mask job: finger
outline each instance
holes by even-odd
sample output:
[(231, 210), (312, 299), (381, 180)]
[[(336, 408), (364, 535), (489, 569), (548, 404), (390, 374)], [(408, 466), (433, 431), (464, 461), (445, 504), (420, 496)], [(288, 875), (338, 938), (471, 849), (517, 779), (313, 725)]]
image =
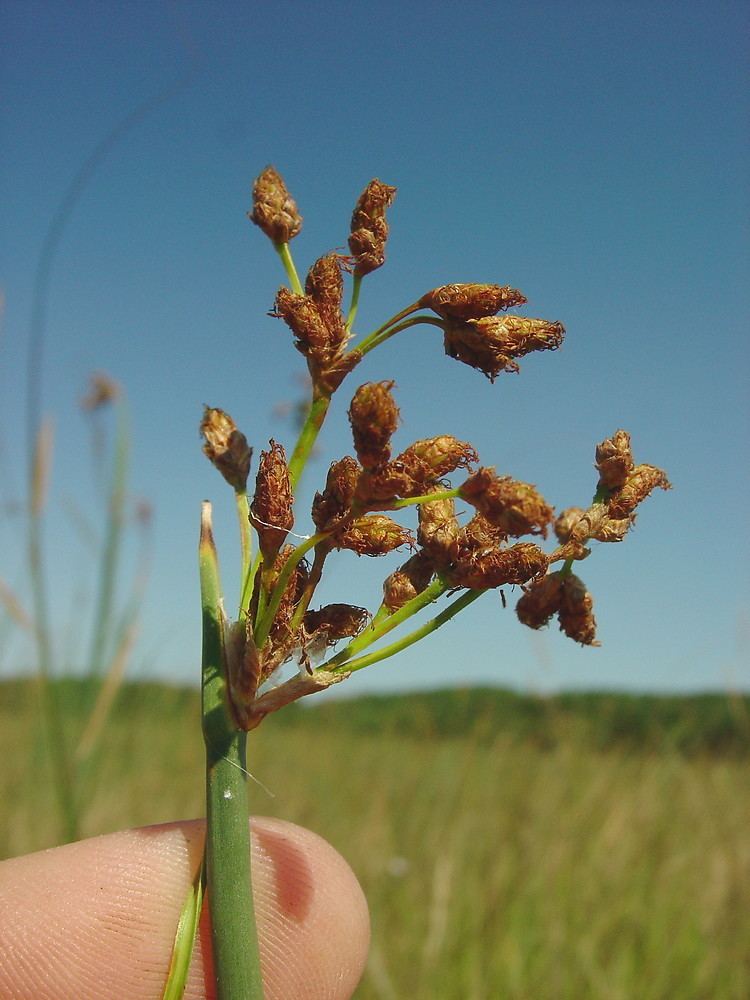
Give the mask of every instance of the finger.
[[(9, 1000), (118, 1000), (153, 1000), (161, 996), (178, 916), (201, 859), (205, 823), (194, 821), (123, 831), (0, 863), (0, 996)], [(363, 893), (348, 865), (328, 843), (309, 831), (278, 819), (253, 820), (253, 882), (266, 1000), (349, 1000), (361, 975), (369, 939), (369, 921)], [(205, 906), (185, 1000), (213, 998), (209, 927)]]

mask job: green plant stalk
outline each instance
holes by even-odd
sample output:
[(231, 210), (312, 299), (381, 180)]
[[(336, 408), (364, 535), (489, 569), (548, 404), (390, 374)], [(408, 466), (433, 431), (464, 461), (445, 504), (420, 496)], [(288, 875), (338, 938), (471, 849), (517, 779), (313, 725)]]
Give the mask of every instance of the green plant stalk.
[(362, 279), (362, 275), (354, 273), (352, 284), (352, 292), (350, 306), (346, 323), (347, 330), (351, 331), (358, 310), (361, 287)]
[(249, 517), (249, 503), (246, 490), (235, 491), (235, 498), (240, 536), (241, 552), (241, 583), (239, 607), (240, 616), (247, 612), (251, 600), (254, 580), (254, 566), (252, 562), (252, 532)]
[(346, 661), (344, 665), (332, 668), (330, 662), (320, 669), (332, 670), (344, 670), (348, 673), (357, 671), (374, 663), (388, 658), (402, 651), (428, 635), (443, 625), (484, 593), (487, 590), (468, 590), (436, 616), (415, 630), (385, 647), (355, 659)]
[(43, 727), (53, 773), (53, 780), (64, 840), (71, 842), (79, 838), (79, 816), (73, 780), (73, 772), (67, 737), (62, 719), (62, 711), (53, 675), (53, 663), (49, 626), (49, 612), (44, 564), (43, 525), (44, 487), (50, 462), (51, 432), (49, 424), (43, 424), (37, 429), (29, 471), (29, 499), (28, 550), (33, 612), (33, 629), (37, 653), (38, 686)]
[(390, 505), (388, 509), (395, 510), (404, 508), (409, 506), (447, 499), (455, 498), (460, 496), (460, 487), (455, 489), (435, 491), (435, 492), (414, 497), (403, 498), (395, 501)]
[(364, 338), (364, 340), (357, 346), (357, 350), (366, 353), (371, 349), (371, 344), (378, 339), (380, 335), (396, 324), (401, 320), (410, 315), (420, 308), (419, 301), (416, 301), (393, 316), (383, 324)]
[(379, 612), (369, 626), (338, 653), (324, 664), (321, 669), (333, 670), (346, 664), (359, 652), (373, 643), (433, 602), (451, 587), (442, 577), (438, 577), (421, 592), (388, 617), (380, 618)]
[(387, 327), (384, 331), (371, 335), (356, 348), (358, 353), (363, 356), (382, 344), (396, 334), (412, 326), (420, 324), (427, 324), (437, 326), (444, 330), (444, 323), (435, 317), (425, 314), (420, 314), (393, 326)]
[(330, 394), (314, 392), (309, 411), (305, 421), (301, 429), (293, 452), (289, 462), (289, 473), (293, 489), (297, 485), (327, 414), (331, 400)]
[(278, 244), (274, 243), (275, 249), (281, 260), (293, 291), (298, 294), (304, 294), (304, 292), (297, 273), (288, 242)]
[(251, 887), (249, 818), (246, 779), (246, 733), (237, 729), (228, 703), (224, 651), (224, 620), (221, 608), (221, 589), (217, 557), (211, 529), (211, 506), (206, 503), (203, 508), (199, 554), (203, 631), (202, 684), (202, 724), (206, 753), (206, 793), (207, 815), (205, 858), (207, 886), (211, 919), (213, 955), (217, 1000), (262, 1000), (263, 991), (257, 933)]

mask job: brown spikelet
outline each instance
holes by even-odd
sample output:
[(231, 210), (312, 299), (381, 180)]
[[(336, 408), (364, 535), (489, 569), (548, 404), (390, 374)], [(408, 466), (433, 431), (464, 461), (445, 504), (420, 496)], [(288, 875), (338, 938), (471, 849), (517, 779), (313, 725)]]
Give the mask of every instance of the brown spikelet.
[(564, 543), (568, 541), (577, 523), (584, 513), (584, 509), (577, 507), (569, 507), (562, 511), (557, 517), (554, 523), (554, 531), (557, 538), (560, 543)]
[(490, 549), (471, 556), (465, 559), (459, 559), (449, 572), (449, 578), (454, 585), (475, 589), (495, 588), (508, 584), (523, 584), (534, 578), (546, 574), (549, 564), (549, 557), (535, 544), (527, 542), (519, 542), (505, 549)]
[(400, 567), (386, 578), (383, 585), (383, 604), (392, 611), (396, 611), (423, 591), (429, 584), (434, 574), (434, 567), (424, 551), (418, 551)]
[(656, 488), (667, 490), (671, 489), (671, 485), (664, 471), (654, 466), (646, 464), (641, 464), (630, 470), (623, 485), (610, 496), (608, 503), (609, 516), (614, 519), (621, 519), (629, 517), (640, 503)]
[(253, 186), (253, 211), (247, 215), (276, 245), (288, 242), (300, 232), (302, 225), (302, 218), (293, 199), (289, 193), (281, 176), (272, 166), (268, 166), (256, 179)]
[(475, 450), (469, 443), (463, 442), (450, 435), (441, 435), (417, 441), (398, 456), (397, 460), (416, 481), (426, 484), (439, 479), (460, 468), (466, 468), (479, 460)]
[(372, 514), (354, 520), (351, 525), (333, 535), (333, 541), (336, 547), (351, 550), (360, 555), (377, 556), (384, 555), (404, 545), (413, 545), (414, 540), (410, 532), (386, 515)]
[(591, 539), (603, 542), (617, 542), (622, 541), (635, 520), (635, 515), (631, 514), (624, 518), (616, 519), (611, 516), (609, 506), (604, 503), (595, 503), (579, 517), (572, 529), (570, 536), (570, 540), (583, 543)]
[(481, 468), (467, 479), (460, 489), (460, 496), (469, 502), (493, 524), (502, 529), (507, 535), (516, 537), (526, 534), (539, 534), (546, 538), (548, 526), (553, 516), (553, 508), (549, 506), (534, 486), (506, 477), (497, 477), (492, 469)]
[(423, 295), (419, 302), (420, 307), (431, 309), (446, 319), (463, 320), (475, 319), (494, 315), (502, 310), (524, 304), (527, 300), (521, 292), (509, 286), (501, 286), (494, 284), (448, 284), (434, 289)]
[(203, 452), (236, 492), (245, 492), (252, 454), (252, 449), (248, 446), (247, 439), (236, 427), (231, 417), (223, 410), (205, 406), (200, 431), (204, 439)]
[(384, 211), (392, 204), (397, 189), (373, 178), (360, 196), (352, 214), (349, 242), (349, 246), (354, 259), (354, 273), (362, 277), (383, 265), (385, 258), (385, 245), (389, 231)]
[(341, 311), (343, 294), (343, 281), (341, 269), (342, 258), (339, 254), (330, 253), (316, 260), (308, 273), (305, 287), (306, 295), (313, 300), (329, 332), (328, 349), (328, 361), (341, 350), (348, 338), (345, 319)]
[(274, 559), (288, 532), (294, 524), (293, 509), (293, 496), (284, 447), (271, 439), (270, 450), (262, 452), (256, 479), (256, 490), (251, 506), (250, 520), (257, 532), (261, 551), (266, 561)]
[(350, 515), (361, 468), (353, 457), (347, 456), (331, 464), (324, 491), (316, 493), (312, 508), (312, 519), (318, 531), (331, 531)]
[(539, 629), (547, 624), (560, 607), (562, 592), (562, 579), (558, 573), (550, 573), (545, 576), (532, 582), (519, 600), (516, 606), (516, 614), (521, 623), (533, 629)]
[(595, 463), (600, 475), (599, 486), (613, 492), (623, 486), (634, 465), (631, 448), (630, 435), (625, 431), (619, 428), (612, 437), (606, 439), (597, 445)]
[(295, 346), (302, 354), (319, 359), (327, 359), (330, 343), (330, 332), (316, 303), (310, 296), (297, 294), (282, 286), (278, 291), (271, 315), (283, 319), (296, 338)]
[(455, 508), (452, 498), (419, 504), (419, 515), (418, 542), (432, 562), (439, 568), (448, 564), (456, 557), (460, 526), (455, 513)]
[(304, 627), (307, 633), (311, 636), (324, 631), (327, 643), (332, 644), (338, 639), (356, 636), (365, 626), (370, 615), (366, 609), (342, 603), (325, 605), (317, 610), (310, 610), (305, 613), (303, 621)]
[(593, 612), (593, 600), (582, 580), (573, 574), (569, 574), (563, 578), (559, 611), (558, 616), (561, 630), (568, 636), (583, 645), (596, 646), (600, 644), (595, 640), (596, 631), (596, 624)]
[(366, 383), (357, 390), (352, 400), (348, 414), (352, 429), (355, 449), (361, 465), (366, 469), (376, 469), (385, 465), (390, 457), (390, 440), (399, 422), (399, 411), (392, 394), (392, 388), (395, 383), (390, 380), (376, 383)]
[(481, 371), (493, 381), (502, 371), (517, 372), (519, 367), (516, 359), (524, 356), (533, 351), (554, 350), (561, 345), (565, 332), (561, 323), (510, 315), (500, 316), (490, 316), (464, 322), (451, 320), (445, 326), (444, 342), (446, 354)]

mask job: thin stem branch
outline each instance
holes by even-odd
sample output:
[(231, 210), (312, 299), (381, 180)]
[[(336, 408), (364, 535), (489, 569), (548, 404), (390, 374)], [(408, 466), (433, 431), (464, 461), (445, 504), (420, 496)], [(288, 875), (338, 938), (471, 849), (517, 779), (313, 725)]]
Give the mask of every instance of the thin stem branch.
[(442, 577), (437, 577), (423, 591), (392, 614), (379, 620), (377, 615), (369, 625), (343, 649), (323, 665), (321, 669), (332, 670), (346, 665), (356, 654), (381, 638), (386, 634), (433, 602), (451, 587)]
[(436, 501), (454, 498), (460, 496), (460, 487), (455, 489), (443, 490), (414, 497), (410, 497), (397, 500), (390, 504), (389, 509), (394, 510), (401, 509), (410, 506)]
[(302, 286), (299, 278), (296, 269), (288, 242), (273, 245), (281, 260), (293, 291), (298, 294), (304, 294)]
[[(468, 590), (432, 619), (407, 635), (380, 649), (355, 659), (347, 661), (342, 667), (335, 668), (351, 673), (392, 656), (402, 651), (436, 630), (483, 594), (486, 590)], [(330, 669), (332, 665), (328, 664), (321, 669)]]
[(240, 616), (247, 612), (252, 595), (254, 576), (252, 561), (252, 532), (249, 517), (249, 502), (246, 490), (235, 492), (235, 498), (240, 537), (241, 551), (241, 583), (239, 607)]
[(366, 353), (370, 348), (370, 342), (378, 338), (384, 332), (401, 320), (415, 312), (420, 308), (419, 301), (416, 301), (393, 316), (383, 324), (364, 338), (357, 349)]
[(308, 414), (302, 427), (292, 455), (289, 461), (289, 474), (293, 489), (297, 485), (324, 421), (330, 405), (331, 399), (330, 394), (314, 393)]
[(302, 558), (321, 541), (327, 537), (327, 533), (321, 532), (312, 536), (294, 549), (281, 570), (271, 593), (264, 611), (257, 622), (254, 635), (255, 642), (258, 649), (262, 648), (269, 634), (276, 613), (293, 571)]
[(382, 332), (378, 332), (377, 337), (375, 334), (371, 335), (360, 345), (356, 349), (359, 354), (363, 356), (389, 339), (397, 333), (412, 326), (424, 323), (425, 324), (434, 325), (444, 329), (444, 323), (435, 317), (425, 314), (420, 314), (394, 326), (389, 327)]
[(354, 274), (352, 284), (352, 292), (350, 306), (346, 323), (347, 330), (351, 331), (358, 309), (359, 301), (362, 279), (362, 275), (358, 274)]

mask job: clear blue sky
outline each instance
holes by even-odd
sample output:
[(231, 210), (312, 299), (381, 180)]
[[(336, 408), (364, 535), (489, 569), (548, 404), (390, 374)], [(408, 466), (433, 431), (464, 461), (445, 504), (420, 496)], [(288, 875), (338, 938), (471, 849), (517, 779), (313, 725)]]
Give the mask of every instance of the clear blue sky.
[[(281, 322), (266, 316), (283, 275), (269, 244), (246, 219), (252, 178), (269, 162), (283, 173), (306, 219), (293, 251), (302, 270), (323, 252), (345, 245), (352, 203), (373, 175), (398, 187), (386, 266), (365, 281), (358, 328), (363, 334), (430, 287), (449, 281), (498, 281), (524, 290), (530, 314), (564, 321), (569, 334), (561, 352), (528, 358), (519, 374), (494, 383), (444, 357), (437, 331), (418, 327), (373, 354), (341, 392), (305, 483), (307, 501), (333, 458), (351, 450), (344, 410), (359, 381), (395, 377), (403, 421), (397, 444), (444, 431), (475, 442), (484, 463), (536, 484), (557, 507), (587, 503), (594, 485), (593, 444), (621, 426), (632, 432), (637, 459), (666, 467), (676, 488), (647, 501), (632, 535), (621, 546), (600, 546), (580, 569), (594, 595), (602, 649), (581, 649), (554, 630), (531, 634), (489, 594), (448, 627), (400, 659), (374, 666), (349, 682), (350, 691), (469, 682), (503, 683), (534, 690), (567, 687), (685, 690), (749, 686), (748, 479), (747, 5), (743, 3), (324, 3), (9, 2), (2, 9), (2, 283), (6, 309), (0, 339), (0, 575), (27, 600), (22, 518), (13, 508), (25, 491), (24, 413), (34, 277), (45, 238), (77, 171), (107, 135), (138, 112), (110, 143), (81, 188), (52, 260), (44, 351), (38, 356), (44, 413), (55, 418), (56, 448), (46, 540), (60, 660), (80, 659), (93, 585), (79, 521), (98, 512), (86, 422), (77, 405), (90, 371), (103, 370), (125, 385), (132, 412), (132, 494), (154, 504), (153, 557), (134, 672), (186, 681), (197, 677), (199, 630), (195, 552), (200, 500), (214, 498), (229, 593), (234, 594), (234, 520), (229, 492), (201, 454), (197, 430), (203, 402), (229, 410), (259, 451), (271, 435), (292, 443), (292, 428), (273, 413), (278, 402), (296, 397), (303, 364)], [(375, 606), (382, 577), (397, 563), (343, 557), (332, 566), (324, 597)], [(29, 660), (23, 640), (3, 629), (0, 668), (6, 675)], [(308, 531), (301, 502), (297, 530)]]

